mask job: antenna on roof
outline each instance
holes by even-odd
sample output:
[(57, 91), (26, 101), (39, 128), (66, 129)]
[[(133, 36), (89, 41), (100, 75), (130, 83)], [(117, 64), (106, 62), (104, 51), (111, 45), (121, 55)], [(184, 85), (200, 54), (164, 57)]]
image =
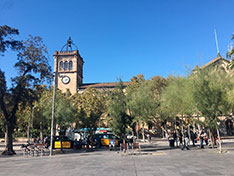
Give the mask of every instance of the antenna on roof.
[(217, 54), (218, 55), (220, 55), (218, 44), (217, 34), (216, 33), (216, 29), (214, 29), (215, 38), (216, 42)]

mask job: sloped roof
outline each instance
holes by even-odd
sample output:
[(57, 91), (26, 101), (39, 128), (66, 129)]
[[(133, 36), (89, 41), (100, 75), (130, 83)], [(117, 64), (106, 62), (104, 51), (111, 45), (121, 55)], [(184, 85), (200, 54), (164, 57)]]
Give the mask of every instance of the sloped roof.
[(215, 63), (216, 63), (221, 60), (226, 62), (230, 63), (230, 61), (223, 58), (222, 58), (220, 54), (218, 53), (217, 57), (206, 64), (200, 67), (202, 69), (207, 67)]
[[(108, 82), (106, 83), (91, 83), (83, 84), (79, 86), (79, 89), (85, 89), (90, 87), (91, 88), (114, 88), (119, 85), (119, 82)], [(123, 82), (123, 84), (125, 87), (131, 84), (129, 83), (131, 82)]]

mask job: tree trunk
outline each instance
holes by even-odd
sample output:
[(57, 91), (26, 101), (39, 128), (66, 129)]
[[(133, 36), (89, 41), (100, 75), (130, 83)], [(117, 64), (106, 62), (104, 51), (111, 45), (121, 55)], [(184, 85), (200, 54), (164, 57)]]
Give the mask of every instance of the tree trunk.
[(191, 137), (190, 124), (189, 124), (187, 130), (188, 130), (189, 140), (189, 144), (191, 141)]
[(145, 123), (144, 125), (144, 121), (141, 123), (143, 123), (142, 128), (142, 132), (143, 142), (145, 142), (145, 138), (144, 127)]
[(12, 155), (16, 154), (14, 150), (13, 149), (13, 136), (12, 138), (13, 131), (13, 127), (12, 129), (11, 125), (7, 125), (6, 128), (6, 136), (7, 134), (6, 147), (5, 149), (2, 153), (2, 155)]
[(31, 123), (30, 125), (30, 120), (29, 120), (27, 128), (27, 141), (30, 141), (30, 129)]
[(209, 128), (210, 139), (211, 143), (211, 147), (214, 148), (214, 136), (211, 130)]
[(40, 140), (43, 144), (43, 125), (41, 121), (40, 124)]
[(4, 143), (6, 147), (7, 144), (7, 132), (5, 132), (5, 140)]
[(218, 127), (217, 129), (217, 133), (219, 141), (219, 153), (222, 153), (222, 143), (219, 131)]
[(139, 122), (137, 121), (136, 125), (137, 123), (137, 130), (136, 128), (137, 134), (137, 141), (139, 138)]
[(166, 122), (163, 129), (164, 131), (164, 135), (165, 133), (164, 138), (168, 138), (168, 131)]

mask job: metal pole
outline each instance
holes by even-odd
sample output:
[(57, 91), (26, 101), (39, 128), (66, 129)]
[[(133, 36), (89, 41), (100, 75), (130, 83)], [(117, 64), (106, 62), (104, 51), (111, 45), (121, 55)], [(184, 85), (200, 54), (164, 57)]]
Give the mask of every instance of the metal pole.
[(53, 91), (53, 95), (52, 110), (52, 114), (51, 125), (51, 129), (50, 144), (50, 155), (51, 157), (53, 153), (53, 149), (52, 147), (53, 143), (54, 129), (54, 119), (55, 105), (56, 90), (56, 80), (55, 80), (57, 76), (56, 71), (55, 73), (54, 84)]
[(217, 54), (221, 53), (219, 51), (218, 41), (216, 31), (216, 29), (214, 29), (215, 38), (216, 44)]
[(53, 147), (52, 143), (53, 145), (54, 128), (54, 120), (55, 106), (56, 90), (58, 78), (58, 57), (56, 57), (56, 61), (55, 59), (56, 65), (54, 77), (54, 81), (53, 94), (52, 110), (52, 114), (51, 125), (51, 131), (50, 146), (50, 155), (51, 157), (53, 153), (53, 149), (52, 145)]
[(31, 131), (30, 138), (31, 138), (30, 141), (33, 142), (32, 138), (33, 130), (33, 125), (34, 111), (34, 105), (32, 108), (32, 115), (31, 124), (31, 128), (30, 133)]

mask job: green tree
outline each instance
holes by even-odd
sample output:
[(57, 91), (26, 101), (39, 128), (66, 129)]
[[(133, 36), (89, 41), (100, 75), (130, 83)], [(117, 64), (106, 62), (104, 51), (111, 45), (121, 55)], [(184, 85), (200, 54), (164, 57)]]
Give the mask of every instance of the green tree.
[[(201, 70), (194, 78), (194, 90), (193, 94), (195, 102), (196, 102), (196, 106), (201, 115), (201, 116), (205, 117), (205, 121), (206, 127), (212, 131), (215, 129), (217, 132), (220, 141), (219, 129), (218, 122), (219, 124), (219, 119), (218, 117), (222, 115), (226, 115), (230, 110), (230, 106), (228, 100), (227, 94), (229, 90), (230, 86), (228, 84), (228, 80), (226, 80), (226, 75), (222, 75), (215, 73), (211, 73), (204, 70)], [(221, 143), (220, 145), (220, 152), (221, 150)]]
[(170, 117), (174, 117), (178, 115), (178, 114), (182, 115), (184, 114), (188, 115), (193, 113), (194, 107), (194, 103), (192, 95), (192, 84), (190, 80), (183, 77), (172, 77), (174, 78), (170, 78), (168, 85), (163, 92), (162, 99), (162, 101), (164, 109), (166, 112)]
[[(17, 118), (17, 129), (15, 133), (16, 136), (18, 132), (21, 136), (25, 136), (25, 133), (29, 142), (31, 136), (32, 138), (33, 136), (32, 132), (35, 126), (36, 129), (35, 130), (39, 131), (40, 126), (42, 125), (39, 120), (41, 116), (39, 115), (38, 114), (37, 109), (35, 105), (38, 101), (40, 99), (41, 95), (46, 89), (46, 87), (45, 86), (39, 85), (34, 88), (34, 98), (28, 99), (28, 100), (24, 106), (21, 102), (19, 105), (19, 107), (16, 114)], [(40, 135), (42, 140), (42, 132)], [(38, 127), (39, 125), (39, 128)]]
[[(76, 112), (75, 108), (71, 99), (71, 94), (68, 92), (64, 93), (60, 92), (62, 91), (58, 89), (56, 90), (55, 113), (55, 121), (57, 125), (58, 128), (63, 131), (73, 123), (76, 116)], [(46, 125), (44, 126), (50, 127), (51, 116), (52, 110), (52, 101), (53, 91), (52, 86), (50, 90), (44, 91), (42, 95), (37, 104), (35, 104), (38, 114), (40, 114), (40, 118), (36, 118), (39, 124), (41, 122)]]
[[(139, 119), (136, 118), (134, 112), (131, 111), (130, 104), (131, 101), (134, 96), (135, 92), (138, 90), (142, 83), (146, 82), (145, 81), (144, 75), (140, 74), (136, 76), (134, 76), (131, 78), (130, 83), (126, 88), (126, 98), (127, 106), (127, 110), (132, 120), (132, 123), (130, 125), (132, 132), (135, 137), (136, 134), (138, 140), (139, 136)], [(135, 128), (136, 127), (138, 128)]]
[(127, 92), (128, 97), (131, 97), (131, 94), (135, 92), (141, 85), (144, 81), (145, 83), (145, 80), (144, 75), (140, 74), (136, 76), (133, 76), (130, 81), (130, 84), (128, 85), (126, 89), (126, 94)]
[(96, 128), (101, 117), (105, 111), (106, 107), (105, 101), (106, 97), (106, 93), (103, 91), (99, 91), (96, 89), (92, 88), (88, 88), (81, 94), (77, 94), (73, 96), (74, 107), (75, 106), (76, 107), (77, 115), (77, 126), (90, 129), (90, 132), (92, 132), (92, 130)]
[(0, 70), (0, 106), (5, 118), (6, 126), (6, 132), (7, 136), (6, 147), (2, 154), (11, 155), (15, 154), (13, 147), (13, 140), (12, 135), (17, 125), (16, 123), (17, 119), (16, 113), (19, 107), (20, 102), (24, 107), (29, 99), (33, 99), (35, 96), (34, 90), (34, 86), (41, 84), (45, 79), (51, 79), (51, 69), (48, 65), (47, 52), (46, 48), (42, 40), (39, 36), (34, 37), (30, 36), (23, 44), (20, 51), (18, 53), (18, 60), (15, 65), (15, 67), (18, 71), (18, 76), (12, 79), (12, 87), (9, 89), (7, 89), (5, 76), (3, 71)]
[[(182, 119), (182, 123), (184, 118), (184, 117), (189, 118), (190, 122), (192, 118), (190, 118), (196, 111), (193, 95), (193, 87), (191, 79), (182, 77), (169, 77), (168, 80), (168, 86), (163, 90), (161, 102), (162, 104), (161, 108), (162, 114), (166, 121), (174, 121), (175, 126), (176, 128), (176, 124), (177, 116), (180, 116)], [(167, 134), (167, 132), (166, 125), (164, 123), (164, 129)], [(181, 124), (182, 126), (181, 127), (183, 128), (183, 124)]]
[(162, 108), (162, 102), (161, 104), (162, 94), (163, 90), (165, 89), (168, 83), (168, 80), (162, 77), (158, 76), (155, 76), (149, 80), (148, 89), (149, 96), (152, 100), (154, 104), (154, 114), (152, 119), (152, 123), (159, 128), (163, 130), (165, 130), (163, 125), (165, 122), (166, 117), (163, 113)]
[(13, 28), (6, 25), (2, 26), (0, 26), (0, 57), (5, 52), (7, 48), (12, 48), (10, 49), (18, 51), (22, 46), (22, 42), (20, 41), (14, 40), (12, 36), (14, 35), (18, 35), (19, 33), (18, 29)]
[(131, 95), (133, 95), (131, 99), (128, 103), (128, 107), (129, 106), (132, 113), (133, 115), (134, 113), (134, 117), (142, 123), (142, 132), (143, 140), (145, 140), (144, 129), (145, 123), (152, 120), (156, 113), (157, 106), (153, 99), (150, 95), (149, 90), (149, 85), (148, 87), (149, 81), (145, 81), (145, 82), (141, 84), (141, 86)]
[(110, 98), (107, 106), (107, 110), (109, 119), (109, 124), (112, 129), (114, 133), (120, 137), (124, 138), (124, 137), (126, 134), (127, 129), (132, 122), (132, 117), (127, 114), (128, 106), (127, 108), (126, 97), (124, 92), (124, 88), (123, 83), (120, 79), (120, 82), (118, 86), (111, 92), (110, 93), (109, 98)]

